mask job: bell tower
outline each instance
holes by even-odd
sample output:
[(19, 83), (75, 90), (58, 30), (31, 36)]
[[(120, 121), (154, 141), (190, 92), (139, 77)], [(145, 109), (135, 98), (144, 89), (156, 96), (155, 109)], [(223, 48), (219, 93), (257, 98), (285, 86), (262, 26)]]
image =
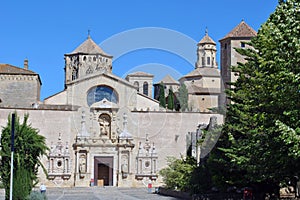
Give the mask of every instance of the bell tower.
[(65, 54), (65, 87), (70, 84), (80, 79), (81, 80), (94, 74), (99, 73), (112, 73), (112, 56), (106, 54), (91, 38), (89, 34), (87, 39), (72, 52), (68, 54)]
[(257, 32), (251, 27), (243, 20), (238, 24), (238, 25), (229, 32), (226, 36), (219, 40), (221, 49), (220, 61), (221, 65), (221, 73), (223, 84), (221, 84), (222, 88), (222, 93), (221, 97), (220, 106), (230, 103), (230, 100), (226, 98), (225, 90), (231, 87), (228, 83), (237, 81), (238, 75), (231, 71), (231, 66), (236, 66), (238, 62), (243, 63), (247, 62), (244, 57), (234, 50), (237, 48), (253, 48), (246, 44), (251, 41), (251, 39), (257, 35)]
[(208, 32), (206, 28), (205, 35), (200, 41), (197, 45), (197, 61), (195, 64), (195, 68), (201, 68), (205, 67), (212, 68), (218, 68), (218, 67), (216, 59), (216, 54), (217, 50), (216, 48), (216, 44), (208, 34)]

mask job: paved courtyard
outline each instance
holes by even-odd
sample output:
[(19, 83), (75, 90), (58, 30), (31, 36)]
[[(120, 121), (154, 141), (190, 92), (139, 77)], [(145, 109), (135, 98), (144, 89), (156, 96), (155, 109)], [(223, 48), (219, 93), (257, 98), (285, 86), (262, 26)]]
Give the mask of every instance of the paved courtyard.
[[(152, 193), (148, 193), (147, 188), (128, 188), (106, 187), (100, 188), (98, 187), (94, 187), (90, 188), (48, 188), (47, 193), (48, 200), (142, 200), (140, 199), (147, 200), (176, 200), (177, 198), (165, 196), (160, 195)], [(4, 200), (4, 192), (5, 191), (1, 190), (0, 195), (0, 200)]]

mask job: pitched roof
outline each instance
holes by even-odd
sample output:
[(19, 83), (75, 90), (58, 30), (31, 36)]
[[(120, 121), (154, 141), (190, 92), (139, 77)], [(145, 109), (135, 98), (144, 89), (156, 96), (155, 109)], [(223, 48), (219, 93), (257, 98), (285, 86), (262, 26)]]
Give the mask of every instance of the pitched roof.
[(83, 53), (90, 54), (100, 54), (104, 56), (111, 57), (113, 57), (112, 56), (106, 53), (92, 40), (90, 36), (81, 44), (73, 51), (69, 54)]
[(181, 78), (183, 78), (199, 76), (210, 77), (218, 77), (220, 76), (220, 72), (219, 69), (215, 68), (212, 68), (204, 67), (202, 68), (197, 68), (186, 75)]
[(228, 33), (225, 37), (220, 40), (223, 40), (228, 38), (239, 37), (254, 37), (258, 34), (257, 33), (252, 27), (250, 27), (243, 19), (237, 26)]
[(24, 74), (33, 75), (37, 75), (36, 73), (30, 70), (25, 69), (17, 67), (12, 65), (6, 64), (0, 64), (0, 74)]
[(216, 44), (213, 40), (208, 34), (207, 32), (203, 38), (202, 38), (198, 44), (198, 45), (201, 44), (212, 44), (216, 45)]
[(179, 82), (174, 79), (173, 77), (168, 74), (161, 80), (160, 80), (157, 84), (162, 82), (166, 84), (175, 84), (179, 85)]
[(187, 90), (188, 88), (188, 93), (191, 94), (216, 94), (220, 93), (220, 88), (206, 88), (200, 87), (196, 85), (192, 84), (190, 84), (189, 86), (188, 84)]
[(1, 64), (0, 62), (0, 74), (4, 74), (19, 75), (37, 75), (40, 83), (42, 86), (42, 84), (39, 74), (36, 73), (30, 70), (17, 67), (12, 65), (6, 64)]
[(133, 77), (139, 76), (146, 77), (144, 76), (149, 77), (154, 77), (154, 75), (144, 72), (140, 71), (136, 71), (138, 72), (134, 72), (127, 75), (128, 76), (135, 76)]

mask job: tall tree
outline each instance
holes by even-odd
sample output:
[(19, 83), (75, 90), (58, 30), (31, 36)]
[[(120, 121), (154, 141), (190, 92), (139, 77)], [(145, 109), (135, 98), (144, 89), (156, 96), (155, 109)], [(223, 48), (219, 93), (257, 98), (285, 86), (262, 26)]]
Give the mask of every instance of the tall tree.
[[(22, 124), (16, 114), (15, 127), (15, 143), (14, 160), (13, 195), (13, 200), (19, 200), (23, 199), (29, 195), (33, 186), (37, 183), (37, 177), (38, 167), (42, 165), (40, 161), (41, 156), (45, 155), (48, 149), (45, 143), (45, 137), (38, 134), (38, 130), (32, 127), (28, 123), (28, 119), (29, 115), (27, 113), (24, 117)], [(3, 128), (1, 138), (1, 145), (0, 154), (1, 158), (0, 163), (0, 173), (1, 179), (4, 185), (5, 191), (5, 199), (9, 199), (10, 183), (11, 148), (10, 150), (11, 143), (11, 126), (12, 120), (9, 115), (7, 126)]]
[(186, 110), (188, 107), (188, 91), (185, 84), (183, 83), (182, 82), (178, 91), (178, 97), (177, 97), (179, 101), (180, 105), (181, 111), (186, 111)]
[(168, 105), (167, 103), (167, 108), (170, 110), (174, 110), (174, 94), (172, 89), (170, 87), (169, 92), (167, 99)]
[(166, 107), (166, 103), (165, 92), (164, 85), (165, 84), (161, 83), (159, 85), (159, 98), (160, 106), (164, 108)]
[(226, 120), (224, 125), (223, 134), (213, 154), (211, 163), (215, 162), (221, 164), (226, 167), (221, 176), (223, 182), (235, 184), (250, 184), (261, 185), (260, 189), (268, 190), (270, 185), (274, 186), (272, 189), (278, 188), (279, 183), (284, 181), (288, 177), (300, 176), (300, 151), (299, 147), (300, 141), (300, 64), (300, 4), (299, 0), (288, 0), (284, 1), (280, 0), (275, 12), (271, 14), (267, 22), (262, 25), (257, 36), (249, 44), (255, 49), (237, 49), (238, 52), (246, 57), (247, 62), (244, 64), (240, 63), (231, 69), (240, 75), (236, 82), (232, 83), (233, 86), (227, 93), (233, 103), (228, 106)]

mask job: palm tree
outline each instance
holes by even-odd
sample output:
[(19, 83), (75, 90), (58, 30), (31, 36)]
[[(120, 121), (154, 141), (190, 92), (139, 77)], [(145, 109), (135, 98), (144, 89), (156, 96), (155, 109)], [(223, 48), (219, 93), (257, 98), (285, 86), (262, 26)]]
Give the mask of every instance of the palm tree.
[[(15, 113), (15, 140), (14, 163), (13, 192), (13, 199), (23, 199), (29, 195), (32, 188), (38, 183), (37, 174), (39, 165), (44, 168), (39, 159), (44, 155), (46, 155), (48, 148), (46, 145), (44, 136), (38, 134), (39, 131), (31, 126), (28, 122), (29, 115), (25, 113), (24, 118), (21, 124), (19, 118)], [(12, 119), (9, 114), (7, 126), (2, 129), (0, 154), (1, 158), (0, 163), (0, 174), (5, 190), (5, 199), (9, 199), (10, 180), (10, 176), (11, 144), (11, 127)]]

